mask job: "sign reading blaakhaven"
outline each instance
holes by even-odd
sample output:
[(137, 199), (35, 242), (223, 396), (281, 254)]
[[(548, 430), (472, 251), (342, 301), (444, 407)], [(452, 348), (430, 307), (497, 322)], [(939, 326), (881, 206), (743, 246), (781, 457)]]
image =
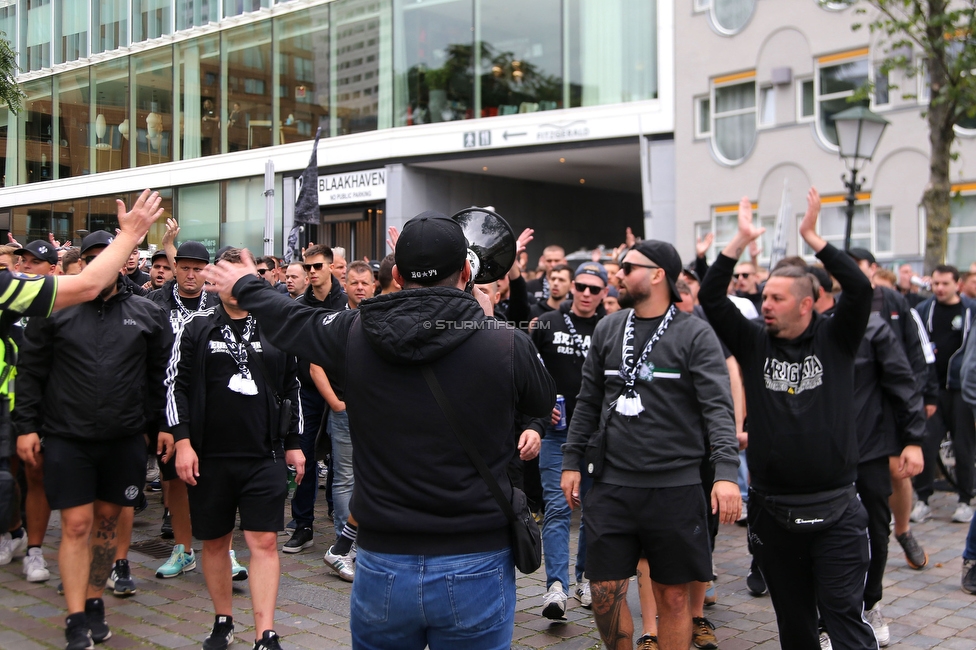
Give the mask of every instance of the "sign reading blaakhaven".
[(320, 206), (335, 205), (348, 203), (365, 202), (385, 199), (387, 194), (386, 181), (386, 168), (375, 169), (319, 176), (318, 181), (318, 197)]

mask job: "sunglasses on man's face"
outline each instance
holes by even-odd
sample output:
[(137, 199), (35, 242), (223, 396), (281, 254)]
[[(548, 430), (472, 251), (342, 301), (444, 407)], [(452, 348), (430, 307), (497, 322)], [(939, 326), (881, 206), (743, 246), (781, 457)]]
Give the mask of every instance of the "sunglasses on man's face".
[(96, 259), (97, 255), (88, 255), (90, 256), (85, 256), (83, 259), (86, 265), (91, 263), (94, 259)]
[(305, 263), (302, 265), (306, 272), (313, 270), (313, 269), (317, 271), (321, 270), (327, 263), (321, 262), (316, 263)]
[(260, 269), (261, 268), (257, 269), (257, 271), (261, 276), (266, 275), (264, 274), (270, 270), (266, 268)]
[(753, 274), (749, 272), (743, 272), (741, 273), (734, 273), (732, 277), (733, 277), (733, 279), (737, 280), (741, 277), (743, 279), (747, 279)]
[(630, 275), (632, 271), (636, 268), (657, 269), (662, 268), (655, 265), (646, 265), (629, 262), (623, 262), (621, 265), (621, 269), (625, 275)]
[(581, 294), (586, 293), (588, 290), (591, 295), (595, 295), (599, 293), (604, 289), (601, 287), (579, 282), (574, 282), (574, 285), (577, 292)]

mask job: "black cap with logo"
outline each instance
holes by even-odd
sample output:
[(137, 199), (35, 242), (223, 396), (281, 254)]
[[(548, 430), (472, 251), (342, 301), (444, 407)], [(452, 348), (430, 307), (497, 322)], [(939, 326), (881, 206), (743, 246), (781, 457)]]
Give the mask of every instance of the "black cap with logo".
[(98, 247), (105, 247), (111, 244), (114, 239), (114, 235), (104, 230), (100, 230), (91, 233), (83, 239), (80, 253), (84, 256), (90, 249)]
[(405, 224), (397, 242), (395, 253), (396, 267), (404, 279), (423, 283), (427, 283), (447, 278), (462, 268), (467, 256), (467, 243), (460, 225), (448, 216), (437, 212), (427, 211), (412, 218)]
[(57, 264), (58, 260), (58, 255), (57, 250), (50, 242), (42, 240), (33, 240), (25, 246), (15, 251), (14, 254), (21, 255), (25, 253), (29, 253), (38, 259), (53, 265)]
[(676, 283), (682, 270), (681, 258), (672, 244), (656, 240), (642, 240), (635, 245), (633, 249), (640, 253), (664, 270), (667, 278), (673, 302), (681, 302), (682, 298), (677, 290)]

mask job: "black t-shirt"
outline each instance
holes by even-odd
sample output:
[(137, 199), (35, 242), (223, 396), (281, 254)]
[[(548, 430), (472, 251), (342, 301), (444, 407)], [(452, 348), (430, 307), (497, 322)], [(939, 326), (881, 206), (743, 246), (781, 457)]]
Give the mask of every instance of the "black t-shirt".
[(936, 368), (939, 386), (944, 388), (947, 383), (947, 374), (950, 357), (962, 346), (964, 307), (961, 301), (954, 305), (944, 305), (937, 302), (933, 305), (931, 341), (935, 348)]
[(571, 419), (581, 384), (583, 362), (589, 350), (592, 335), (599, 320), (598, 316), (584, 318), (570, 312), (571, 321), (579, 339), (574, 338), (565, 323), (565, 312), (558, 310), (548, 312), (540, 318), (540, 324), (543, 320), (547, 323), (536, 328), (532, 331), (532, 338), (546, 367), (556, 384), (557, 392), (564, 396), (567, 410), (567, 420)]
[[(268, 414), (267, 387), (264, 377), (256, 363), (249, 358), (248, 363), (250, 374), (257, 387), (257, 395), (245, 395), (231, 390), (228, 386), (232, 377), (239, 372), (238, 364), (230, 353), (220, 329), (214, 329), (210, 335), (205, 355), (207, 401), (205, 430), (201, 457), (257, 457), (266, 458), (272, 455), (271, 433), (268, 429)], [(245, 319), (232, 321), (236, 339), (240, 341)], [(256, 329), (250, 336), (251, 346), (260, 353), (262, 347)]]
[(200, 306), (202, 295), (202, 293), (192, 298), (183, 297), (178, 295), (178, 298), (185, 308), (192, 312), (198, 310)]

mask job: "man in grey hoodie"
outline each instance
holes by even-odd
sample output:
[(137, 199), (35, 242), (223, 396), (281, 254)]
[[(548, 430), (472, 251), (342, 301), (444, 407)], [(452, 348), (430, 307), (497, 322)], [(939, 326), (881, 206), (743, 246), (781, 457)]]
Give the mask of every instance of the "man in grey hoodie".
[(625, 600), (629, 581), (641, 556), (648, 559), (659, 616), (659, 648), (688, 648), (693, 638), (689, 593), (692, 581), (708, 582), (713, 574), (699, 467), (707, 454), (715, 470), (710, 507), (726, 523), (733, 523), (741, 513), (741, 498), (737, 484), (738, 456), (729, 375), (718, 339), (706, 322), (677, 310), (674, 303), (681, 300), (675, 284), (682, 267), (679, 255), (669, 243), (643, 240), (627, 253), (617, 277), (623, 282), (621, 302), (634, 305), (604, 318), (596, 327), (582, 372), (582, 384), (563, 454), (562, 489), (571, 507), (579, 504), (580, 460), (596, 480), (586, 499), (587, 575), (590, 579), (595, 617), (604, 643), (612, 650), (632, 647), (633, 621)]

